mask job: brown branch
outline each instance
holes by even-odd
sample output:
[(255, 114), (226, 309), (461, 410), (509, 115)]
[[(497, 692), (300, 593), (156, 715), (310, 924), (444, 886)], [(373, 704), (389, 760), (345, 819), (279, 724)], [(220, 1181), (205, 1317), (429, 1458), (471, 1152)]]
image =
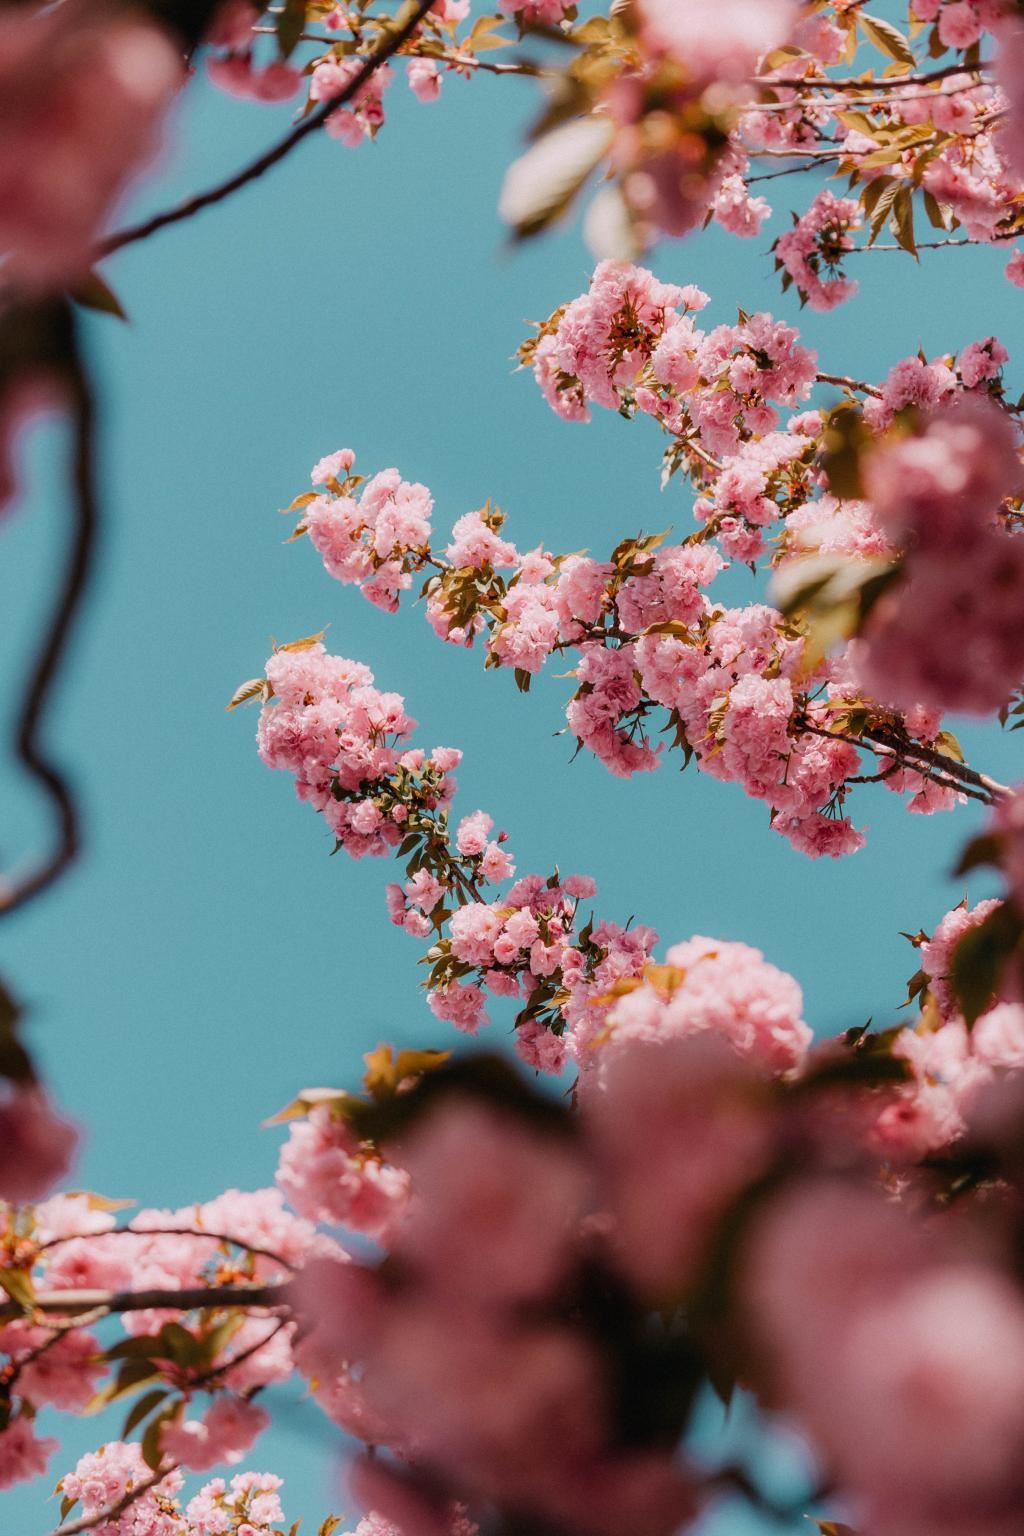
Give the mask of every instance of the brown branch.
[(934, 71), (900, 76), (889, 79), (824, 78), (788, 80), (771, 76), (754, 77), (753, 84), (771, 88), (776, 87), (798, 88), (816, 90), (853, 90), (860, 89), (883, 90), (898, 90), (908, 85), (914, 86), (930, 84), (960, 74), (980, 74), (994, 67), (993, 61), (984, 60), (969, 69), (962, 64), (948, 65)]
[(403, 46), (430, 9), (433, 0), (415, 0), (408, 17), (366, 61), (338, 95), (323, 103), (299, 123), (276, 145), (222, 183), (136, 225), (111, 235), (97, 248), (97, 259), (149, 237), (165, 227), (188, 219), (197, 213), (224, 200), (238, 190), (258, 179), (283, 159), (308, 136), (320, 129), (334, 112), (353, 99), (375, 72)]
[(17, 728), (16, 755), (31, 777), (40, 785), (51, 806), (57, 834), (53, 852), (33, 873), (0, 889), (0, 917), (8, 915), (48, 888), (76, 858), (80, 842), (78, 811), (73, 792), (61, 769), (49, 758), (38, 740), (47, 708), (87, 585), (93, 562), (99, 517), (94, 451), (95, 411), (91, 385), (79, 348), (74, 322), (69, 310), (64, 376), (70, 399), (74, 435), (72, 477), (73, 534), (63, 580), (44, 637), (24, 691)]
[[(980, 240), (968, 238), (958, 239), (954, 238), (937, 241), (916, 243), (916, 250), (938, 249), (970, 246), (991, 247), (994, 242), (1015, 241), (1024, 236), (1024, 230), (1016, 229), (1011, 231), (1001, 232), (995, 231), (990, 240)], [(907, 249), (896, 244), (873, 244), (854, 247), (843, 255), (865, 254), (871, 252), (894, 252)]]
[(897, 748), (905, 755), (915, 756), (936, 767), (988, 792), (993, 798), (1001, 798), (1011, 795), (1012, 791), (1009, 787), (932, 748), (912, 742), (907, 744), (902, 744)]
[[(812, 102), (802, 100), (799, 93), (799, 86), (792, 87), (796, 93), (793, 99), (787, 101), (761, 102), (743, 110), (755, 113), (783, 113), (812, 107), (816, 110), (822, 108), (828, 111), (859, 109), (867, 107), (883, 106), (897, 110), (905, 104), (921, 102), (934, 102), (974, 91), (986, 86), (990, 82), (973, 80), (965, 84), (952, 87), (946, 90), (936, 90), (894, 98), (890, 95), (869, 96), (845, 95), (840, 89), (833, 98), (819, 98)], [(985, 111), (984, 103), (979, 111)], [(877, 82), (881, 87), (886, 82)]]
[[(474, 71), (482, 71), (496, 75), (511, 75), (539, 78), (553, 73), (527, 60), (504, 63), (479, 58), (474, 54), (465, 54), (457, 51), (417, 53), (410, 50), (409, 56), (423, 58), (438, 64), (443, 64), (454, 70), (468, 69)], [(302, 32), (297, 42), (313, 43), (330, 50), (336, 40), (333, 36)], [(277, 36), (277, 28), (257, 26), (252, 29), (255, 34)]]
[(847, 376), (836, 375), (819, 372), (816, 376), (817, 382), (824, 383), (846, 388), (852, 391), (880, 398), (882, 393), (879, 388)]
[(0, 1306), (0, 1320), (31, 1317), (33, 1312), (70, 1316), (101, 1311), (103, 1316), (153, 1309), (187, 1311), (218, 1307), (272, 1308), (290, 1305), (289, 1284), (261, 1285), (214, 1285), (203, 1287), (148, 1289), (136, 1291), (72, 1290), (42, 1292), (33, 1297), (31, 1309), (11, 1301)]
[(219, 1365), (210, 1368), (199, 1376), (188, 1380), (188, 1390), (194, 1390), (227, 1375), (230, 1371), (256, 1354), (274, 1339), (290, 1321), (286, 1318), (279, 1318), (268, 1334), (233, 1357)]
[[(134, 1236), (174, 1236), (181, 1235), (208, 1239), (214, 1242), (224, 1243), (237, 1247), (254, 1256), (267, 1258), (292, 1272), (295, 1266), (275, 1251), (250, 1244), (232, 1235), (196, 1227), (160, 1227), (138, 1228), (129, 1225), (100, 1234), (104, 1237), (115, 1237), (127, 1234)], [(81, 1234), (72, 1233), (52, 1238), (38, 1245), (37, 1253), (42, 1253), (68, 1242), (78, 1240)]]
[(840, 740), (894, 762), (897, 767), (917, 773), (930, 781), (988, 805), (1009, 792), (1007, 788), (942, 754), (926, 748), (917, 748), (912, 744), (902, 744), (898, 747), (883, 741), (817, 726), (805, 720), (799, 726), (802, 731), (828, 739)]

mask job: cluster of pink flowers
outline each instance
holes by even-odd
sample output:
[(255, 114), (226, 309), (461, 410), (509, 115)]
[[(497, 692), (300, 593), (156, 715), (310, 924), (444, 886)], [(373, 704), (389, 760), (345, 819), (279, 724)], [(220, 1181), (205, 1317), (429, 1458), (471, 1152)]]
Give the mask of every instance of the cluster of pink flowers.
[(1002, 904), (988, 899), (969, 909), (965, 902), (944, 916), (930, 937), (917, 936), (921, 966), (911, 988), (922, 1011), (918, 1023), (893, 1033), (891, 1055), (907, 1064), (908, 1081), (897, 1089), (880, 1095), (865, 1125), (870, 1142), (887, 1158), (896, 1162), (923, 1157), (945, 1148), (962, 1136), (981, 1094), (999, 1078), (1024, 1068), (1024, 1005), (999, 988), (968, 1029), (953, 980), (954, 954), (959, 941), (982, 925)]
[(131, 176), (151, 159), (158, 146), (161, 118), (184, 77), (182, 62), (168, 34), (138, 13), (111, 15), (89, 0), (76, 0), (56, 7), (27, 5), (5, 10), (0, 25), (0, 249), (5, 255), (5, 275), (30, 288), (58, 287), (81, 276), (88, 269), (102, 226)]
[(837, 198), (827, 187), (819, 193), (802, 216), (794, 219), (794, 227), (779, 237), (774, 246), (777, 259), (804, 299), (816, 310), (831, 310), (854, 295), (859, 285), (837, 272), (842, 256), (854, 247), (850, 232), (861, 226), (861, 210), (858, 202), (849, 198)]
[(424, 485), (403, 481), (396, 469), (383, 470), (367, 481), (350, 473), (356, 455), (349, 449), (343, 449), (322, 459), (312, 470), (313, 485), (324, 487), (318, 495), (307, 493), (293, 504), (303, 508), (298, 532), (306, 532), (331, 575), (339, 581), (357, 584), (366, 599), (389, 612), (397, 609), (400, 592), (410, 587), (417, 553), (429, 545), (432, 498)]
[(246, 1456), (259, 1436), (270, 1424), (269, 1414), (257, 1404), (246, 1399), (223, 1395), (216, 1398), (200, 1419), (185, 1419), (168, 1424), (161, 1433), (161, 1449), (175, 1462), (191, 1471), (204, 1472), (219, 1464), (235, 1465)]
[(643, 65), (640, 71), (627, 66), (604, 91), (602, 104), (615, 129), (609, 158), (635, 238), (644, 246), (662, 234), (685, 235), (711, 212), (731, 232), (745, 239), (757, 233), (771, 209), (764, 199), (752, 197), (743, 177), (748, 164), (735, 130), (737, 109), (752, 96), (749, 80), (763, 54), (788, 40), (798, 13), (793, 0), (769, 0), (755, 5), (748, 0), (728, 0), (713, 13), (693, 0), (645, 0), (625, 16)]
[(1012, 0), (911, 0), (910, 12), (918, 22), (935, 23), (939, 41), (946, 50), (961, 51), (969, 49), (980, 40), (984, 31), (996, 28), (1012, 13)]
[[(286, 1208), (280, 1191), (272, 1188), (250, 1192), (227, 1191), (213, 1200), (175, 1211), (143, 1209), (118, 1228), (110, 1203), (83, 1194), (54, 1196), (40, 1204), (0, 1207), (0, 1261), (15, 1279), (42, 1292), (120, 1292), (133, 1288), (167, 1293), (166, 1307), (126, 1312), (121, 1321), (138, 1358), (149, 1358), (153, 1376), (163, 1369), (182, 1396), (166, 1405), (160, 1427), (163, 1452), (196, 1471), (240, 1461), (269, 1420), (262, 1409), (246, 1400), (249, 1394), (292, 1374), (291, 1325), (257, 1309), (239, 1311), (226, 1329), (223, 1313), (198, 1311), (186, 1320), (171, 1300), (175, 1292), (217, 1285), (282, 1282), (311, 1257), (340, 1254), (338, 1243)], [(14, 1319), (0, 1327), (0, 1353), (7, 1358), (3, 1369), (16, 1412), (0, 1433), (0, 1486), (43, 1472), (57, 1442), (37, 1437), (33, 1422), (36, 1410), (47, 1406), (78, 1413), (107, 1391), (103, 1380), (117, 1366), (90, 1328), (53, 1329), (43, 1320)], [(109, 1480), (130, 1471), (137, 1448), (129, 1447), (98, 1469), (109, 1475), (102, 1486), (82, 1475), (97, 1509), (112, 1501)], [(221, 1389), (201, 1418), (183, 1418), (181, 1411), (199, 1382), (210, 1391)]]
[(965, 1224), (951, 1231), (930, 1227), (877, 1192), (837, 1178), (814, 1177), (792, 1183), (759, 1217), (741, 1257), (744, 1319), (762, 1359), (763, 1388), (806, 1428), (851, 1502), (859, 1526), (887, 1536), (945, 1536), (968, 1528), (1008, 1534), (1013, 1528), (1021, 1494), (1020, 1449), (1024, 1442), (1024, 1397), (1019, 1389), (1024, 1360), (1024, 1307), (1019, 1290)]
[(556, 312), (522, 353), (551, 407), (568, 420), (587, 420), (589, 403), (652, 415), (676, 437), (693, 435), (706, 455), (735, 453), (744, 437), (775, 431), (779, 423), (776, 405), (793, 406), (807, 398), (816, 379), (816, 354), (799, 346), (796, 331), (762, 313), (704, 332), (691, 319), (710, 302), (698, 288), (660, 283), (648, 269), (606, 261), (595, 269), (588, 292)]
[[(652, 745), (651, 717), (666, 712), (675, 741), (709, 774), (736, 783), (771, 807), (773, 828), (806, 854), (839, 856), (859, 849), (864, 841), (843, 811), (851, 780), (860, 776), (862, 759), (843, 717), (873, 709), (885, 732), (897, 725), (908, 741), (930, 749), (943, 728), (934, 703), (958, 704), (923, 687), (894, 694), (886, 671), (869, 680), (873, 644), (887, 613), (906, 623), (897, 595), (878, 602), (864, 640), (812, 664), (804, 637), (774, 607), (723, 608), (705, 594), (726, 563), (707, 536), (668, 546), (658, 536), (622, 542), (610, 561), (534, 550), (522, 555), (504, 535), (504, 517), (490, 506), (459, 518), (443, 560), (425, 543), (403, 553), (411, 568), (434, 567), (425, 587), (428, 621), (440, 637), (464, 645), (485, 633), (488, 665), (513, 668), (522, 688), (553, 653), (573, 653), (576, 689), (567, 707), (567, 722), (577, 741), (620, 777), (655, 769), (662, 750)], [(728, 360), (729, 380), (708, 391), (709, 402), (724, 402), (725, 421), (714, 419), (719, 405), (692, 406), (707, 436), (738, 438), (735, 411), (761, 412), (759, 432), (743, 436), (696, 503), (696, 513), (726, 555), (755, 561), (771, 526), (782, 527), (785, 558), (816, 552), (897, 563), (910, 537), (885, 498), (885, 464), (894, 495), (913, 496), (913, 481), (900, 466), (919, 440), (897, 435), (873, 456), (872, 502), (839, 501), (825, 491), (816, 451), (828, 438), (823, 414), (805, 411), (780, 432), (771, 407), (741, 402), (758, 373), (757, 392), (793, 393), (813, 372), (813, 359), (795, 344), (795, 333), (757, 316), (706, 337), (707, 350)], [(883, 429), (908, 408), (934, 397), (947, 401), (967, 445), (949, 452), (985, 457), (977, 423), (993, 423), (1005, 450), (988, 464), (989, 479), (945, 487), (946, 503), (967, 509), (1016, 462), (1008, 414), (979, 396), (995, 382), (1006, 352), (992, 337), (964, 349), (957, 366), (911, 359), (896, 366), (872, 404), (871, 423)], [(601, 312), (587, 303), (567, 309), (559, 324), (588, 396), (613, 404), (638, 366), (628, 350), (621, 365), (608, 360), (608, 337), (623, 338), (627, 313), (641, 330), (665, 312), (665, 291), (632, 269), (608, 269), (594, 289), (611, 300)], [(933, 772), (919, 759), (893, 766), (884, 781), (889, 791), (908, 795), (915, 812), (949, 810), (958, 802), (951, 775)], [(391, 894), (392, 921), (426, 937), (441, 888), (430, 886), (428, 902), (414, 884)], [(382, 784), (367, 815), (383, 817), (375, 851), (385, 852), (413, 831), (413, 821)], [(448, 1020), (472, 1031), (483, 1019), (484, 1000), (475, 985), (456, 985), (434, 1000)], [(472, 873), (497, 882), (511, 875), (508, 854), (496, 843)], [(349, 804), (323, 788), (313, 801), (334, 824), (348, 825)], [(995, 608), (986, 632), (1012, 658), (1015, 632)], [(961, 670), (973, 677), (978, 659), (963, 643), (967, 614), (957, 633)], [(993, 549), (1016, 551), (1017, 543), (992, 513)], [(948, 452), (919, 493), (926, 502), (948, 469)], [(1005, 689), (1006, 664), (995, 682), (987, 660), (978, 687)], [(301, 709), (318, 721), (316, 687), (304, 689)], [(346, 780), (345, 788), (365, 799), (370, 789)], [(415, 506), (429, 504), (429, 492), (416, 487)], [(270, 730), (280, 706), (264, 712)], [(738, 331), (748, 351), (734, 355)], [(1016, 587), (1007, 582), (1006, 603), (1014, 602)], [(905, 555), (910, 571), (924, 554)], [(693, 331), (684, 315), (674, 331)]]
[[(882, 1532), (960, 1531), (946, 1503), (1000, 1514), (999, 1532), (1013, 1529), (1024, 1406), (1019, 1380), (1024, 1340), (1024, 1303), (1003, 1262), (1002, 1228), (1018, 1220), (1012, 1203), (980, 1201), (977, 1238), (965, 1220), (918, 1216), (930, 1175), (912, 1170), (926, 1146), (895, 1148), (902, 1184), (885, 1192), (870, 1158), (871, 1128), (851, 1142), (841, 1100), (857, 1115), (864, 1074), (842, 1090), (843, 1059), (855, 1066), (857, 1048), (811, 1052), (796, 985), (743, 946), (694, 939), (620, 992), (571, 1117), (547, 1100), (526, 1100), (506, 1079), (457, 1068), (438, 1094), (417, 1089), (389, 1133), (388, 1151), (411, 1175), (411, 1203), (383, 1266), (311, 1265), (300, 1282), (300, 1309), (322, 1371), (357, 1375), (380, 1440), (401, 1458), (366, 1465), (354, 1481), (389, 1518), (413, 1517), (454, 1498), (513, 1508), (578, 1531), (610, 1533), (631, 1522), (665, 1533), (697, 1513), (699, 1478), (662, 1442), (619, 1438), (618, 1401), (607, 1386), (628, 1368), (635, 1412), (651, 1380), (630, 1353), (630, 1300), (688, 1320), (688, 1362), (729, 1359), (739, 1327), (751, 1350), (745, 1378), (768, 1404), (793, 1415), (838, 1476), (841, 1494)], [(934, 1458), (965, 1413), (973, 1426), (936, 1492)], [(615, 1299), (617, 1331), (587, 1326), (590, 1286)], [(677, 1357), (668, 1389), (682, 1402), (687, 1365)], [(962, 1307), (970, 1317), (963, 1340), (957, 1330)]]
[(272, 104), (292, 99), (302, 83), (301, 71), (280, 58), (272, 58), (258, 67), (254, 54), (254, 28), (259, 24), (260, 12), (250, 0), (222, 0), (204, 39), (209, 48), (216, 50), (205, 57), (209, 80), (224, 92), (237, 98)]
[[(137, 1444), (114, 1441), (81, 1458), (73, 1471), (65, 1475), (57, 1489), (65, 1498), (80, 1506), (86, 1519), (100, 1516), (115, 1505), (138, 1484), (149, 1480), (151, 1473)], [(170, 1470), (165, 1477), (136, 1497), (127, 1520), (133, 1536), (181, 1536), (182, 1526), (173, 1502), (184, 1483), (184, 1476), (178, 1470)], [(100, 1520), (96, 1527), (99, 1536), (121, 1536), (121, 1523), (116, 1517), (112, 1520)]]
[[(1019, 431), (1006, 412), (981, 396), (967, 395), (932, 411), (914, 434), (885, 442), (868, 458), (864, 475), (877, 522), (904, 552), (903, 580), (883, 595), (870, 614), (856, 656), (855, 666), (869, 694), (883, 702), (902, 708), (914, 704), (985, 714), (998, 709), (1024, 680), (1024, 635), (1016, 619), (1024, 592), (1024, 538), (1004, 526), (998, 514), (1024, 487)], [(1002, 348), (967, 359), (972, 373), (994, 371), (1006, 355)]]
[(16, 1204), (43, 1199), (70, 1171), (78, 1141), (78, 1134), (74, 1127), (56, 1112), (43, 1088), (35, 1083), (18, 1083), (0, 1077), (0, 1200)]
[[(109, 1520), (100, 1519), (94, 1526), (99, 1536), (274, 1536), (284, 1516), (278, 1493), (283, 1481), (273, 1474), (248, 1472), (234, 1475), (228, 1484), (220, 1477), (207, 1482), (184, 1506), (179, 1498), (185, 1479), (176, 1468), (132, 1498), (124, 1513)], [(57, 1487), (69, 1508), (80, 1506), (80, 1516), (91, 1522), (132, 1494), (137, 1487), (153, 1479), (136, 1443), (114, 1441), (81, 1458), (73, 1471), (65, 1475)]]
[[(440, 1494), (513, 1506), (571, 1530), (613, 1532), (635, 1522), (664, 1535), (695, 1511), (691, 1479), (669, 1450), (632, 1449), (619, 1442), (599, 1349), (560, 1300), (571, 1295), (581, 1250), (581, 1222), (589, 1204), (589, 1172), (580, 1151), (562, 1131), (560, 1111), (532, 1126), (508, 1109), (458, 1092), (397, 1137), (397, 1156), (410, 1171), (414, 1196), (407, 1222), (391, 1247), (389, 1271), (325, 1264), (305, 1271), (302, 1306), (316, 1346), (328, 1370), (356, 1366), (370, 1408), (384, 1428), (384, 1444), (398, 1448), (415, 1476), (418, 1463), (429, 1467)], [(387, 1514), (414, 1503), (409, 1476), (378, 1460), (369, 1470), (373, 1502)]]
[(364, 665), (328, 654), (320, 641), (297, 648), (281, 648), (267, 661), (266, 680), (272, 701), (262, 709), (258, 730), (259, 754), (267, 766), (295, 774), (297, 795), (322, 813), (338, 844), (355, 857), (387, 855), (402, 842), (411, 812), (433, 813), (452, 797), (456, 785), (450, 775), (462, 755), (452, 749), (436, 748), (429, 757), (419, 749), (402, 751), (399, 745), (416, 724), (405, 712), (402, 696), (375, 689), (371, 672)]
[(312, 1222), (339, 1226), (383, 1241), (401, 1219), (408, 1196), (408, 1178), (404, 1171), (386, 1164), (351, 1131), (340, 1108), (327, 1103), (314, 1107), (307, 1118), (293, 1123), (280, 1155), (276, 1181), (295, 1210)]

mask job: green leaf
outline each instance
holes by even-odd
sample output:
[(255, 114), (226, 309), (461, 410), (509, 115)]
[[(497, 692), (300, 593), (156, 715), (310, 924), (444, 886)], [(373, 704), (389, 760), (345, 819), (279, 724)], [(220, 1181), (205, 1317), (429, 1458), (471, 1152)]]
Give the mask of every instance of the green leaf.
[(1004, 903), (991, 912), (981, 924), (966, 931), (953, 950), (951, 982), (969, 1029), (994, 1001), (1006, 965), (1024, 936), (1021, 919), (1011, 906)]
[(904, 250), (917, 257), (917, 249), (914, 234), (913, 194), (909, 186), (903, 186), (899, 190), (893, 202), (891, 221), (891, 226), (897, 241)]
[(332, 1110), (343, 1113), (349, 1105), (359, 1102), (343, 1090), (323, 1087), (303, 1089), (287, 1106), (263, 1123), (266, 1128), (308, 1115), (312, 1109), (321, 1104), (327, 1104)]
[(306, 0), (286, 0), (283, 8), (278, 14), (276, 20), (276, 33), (279, 51), (282, 59), (288, 59), (299, 41), (304, 28), (306, 16)]
[(99, 273), (93, 270), (80, 280), (71, 291), (71, 298), (82, 307), (99, 313), (108, 314), (127, 322), (128, 316), (116, 294)]
[(160, 1380), (160, 1372), (150, 1359), (128, 1359), (121, 1366), (114, 1381), (101, 1388), (86, 1405), (84, 1412), (88, 1414), (99, 1412), (121, 1397), (150, 1382), (154, 1382)]
[(161, 1347), (159, 1338), (153, 1335), (127, 1337), (114, 1345), (107, 1351), (107, 1359), (111, 1362), (124, 1359), (153, 1359), (160, 1355)]
[(162, 1452), (160, 1442), (161, 1431), (165, 1420), (165, 1414), (160, 1414), (155, 1417), (147, 1427), (141, 1442), (141, 1451), (143, 1459), (148, 1467), (154, 1472), (159, 1470), (162, 1462)]
[(178, 1322), (171, 1321), (162, 1326), (159, 1337), (167, 1357), (175, 1363), (184, 1366), (193, 1366), (199, 1364), (203, 1358), (204, 1353), (202, 1344), (193, 1333)]
[(923, 193), (924, 206), (929, 220), (933, 228), (946, 232), (950, 227), (947, 215), (933, 193), (924, 188)]
[(507, 170), (499, 202), (499, 212), (519, 240), (539, 233), (565, 213), (587, 179), (608, 152), (614, 132), (612, 122), (605, 117), (587, 116), (564, 122), (538, 140)]
[(0, 1288), (14, 1301), (26, 1309), (31, 1309), (35, 1302), (35, 1294), (31, 1276), (27, 1271), (15, 1269), (0, 1269)]
[(857, 20), (866, 38), (879, 50), (895, 62), (911, 70), (916, 62), (913, 50), (908, 40), (900, 30), (886, 20), (859, 11)]
[(250, 679), (238, 687), (225, 707), (228, 712), (258, 697), (262, 697), (267, 686), (265, 678)]
[(121, 1435), (121, 1440), (127, 1440), (132, 1431), (169, 1395), (169, 1388), (157, 1388), (146, 1393), (136, 1401), (126, 1418)]
[(945, 729), (940, 732), (935, 741), (935, 747), (943, 755), (962, 764), (966, 762), (965, 754), (956, 736), (951, 732)]
[(961, 876), (976, 868), (993, 865), (998, 866), (1002, 853), (1002, 843), (998, 836), (991, 834), (982, 834), (970, 841), (966, 846), (954, 871), (954, 876)]
[(312, 648), (323, 641), (327, 632), (325, 628), (320, 631), (297, 640), (279, 645), (274, 645), (275, 652), (298, 652)]

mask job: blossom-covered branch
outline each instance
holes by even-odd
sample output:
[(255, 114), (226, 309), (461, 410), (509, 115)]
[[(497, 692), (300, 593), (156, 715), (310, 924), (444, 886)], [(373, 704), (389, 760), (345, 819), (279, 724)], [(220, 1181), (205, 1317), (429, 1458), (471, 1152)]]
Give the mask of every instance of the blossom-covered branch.
[[(598, 268), (587, 294), (556, 311), (521, 351), (553, 409), (568, 421), (588, 420), (592, 404), (654, 418), (668, 436), (663, 475), (686, 474), (695, 487), (698, 530), (674, 546), (662, 535), (623, 539), (607, 560), (536, 550), (522, 555), (506, 537), (504, 515), (489, 505), (458, 520), (445, 550), (431, 546), (432, 496), (391, 469), (363, 481), (349, 449), (323, 459), (291, 508), (331, 574), (389, 611), (421, 574), (427, 618), (440, 637), (463, 646), (484, 638), (487, 668), (511, 668), (522, 691), (551, 655), (569, 655), (577, 687), (566, 714), (571, 733), (618, 775), (657, 767), (652, 725), (700, 768), (769, 803), (773, 827), (805, 852), (839, 854), (862, 845), (844, 810), (851, 787), (862, 780), (859, 746), (894, 761), (883, 782), (922, 812), (950, 809), (961, 796), (990, 803), (1005, 787), (964, 763), (959, 744), (942, 723), (943, 707), (993, 713), (1024, 679), (1024, 640), (1011, 614), (1024, 593), (1019, 427), (1000, 380), (1007, 353), (994, 336), (965, 348), (958, 359), (898, 363), (881, 386), (821, 371), (793, 329), (761, 313), (704, 332), (693, 318), (710, 302), (698, 289), (660, 283), (645, 269), (609, 263)], [(766, 555), (780, 605), (725, 608), (704, 594), (730, 559), (755, 565)], [(833, 410), (799, 409), (822, 380), (847, 391), (848, 399)], [(902, 600), (908, 584), (922, 596), (915, 605)], [(778, 407), (797, 409), (783, 425)]]

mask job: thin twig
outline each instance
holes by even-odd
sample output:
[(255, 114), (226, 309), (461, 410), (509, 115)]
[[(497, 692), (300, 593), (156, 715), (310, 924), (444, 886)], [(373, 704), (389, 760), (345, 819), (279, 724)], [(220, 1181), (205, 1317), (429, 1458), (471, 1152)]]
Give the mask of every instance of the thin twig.
[(274, 1325), (268, 1334), (235, 1356), (219, 1365), (210, 1368), (199, 1376), (188, 1380), (189, 1390), (200, 1388), (222, 1377), (260, 1351), (274, 1339), (291, 1320), (285, 1316), (277, 1319)]
[(62, 584), (38, 654), (25, 687), (17, 726), (16, 754), (30, 776), (40, 785), (52, 808), (57, 832), (54, 851), (34, 872), (8, 886), (0, 887), (0, 917), (11, 914), (50, 886), (76, 858), (80, 841), (78, 810), (70, 784), (59, 767), (46, 754), (39, 739), (49, 701), (87, 584), (94, 556), (99, 518), (94, 456), (95, 410), (92, 391), (72, 320), (65, 363), (65, 376), (70, 398), (74, 438), (72, 476), (73, 532)]
[[(209, 1231), (198, 1227), (153, 1227), (143, 1228), (133, 1227), (130, 1223), (124, 1227), (116, 1228), (98, 1235), (105, 1237), (115, 1237), (127, 1234), (138, 1237), (153, 1236), (190, 1236), (227, 1244), (243, 1249), (251, 1255), (268, 1259), (293, 1272), (295, 1266), (275, 1251), (250, 1244), (239, 1238), (225, 1233)], [(81, 1234), (71, 1233), (52, 1238), (38, 1245), (37, 1253), (43, 1253), (68, 1242), (77, 1240)]]
[[(456, 52), (434, 52), (419, 54), (410, 52), (410, 56), (423, 58), (435, 63), (447, 65), (452, 69), (466, 69), (500, 75), (512, 75), (536, 78), (553, 73), (527, 60), (503, 63), (482, 59), (473, 54)], [(327, 50), (332, 48), (336, 40), (333, 36), (302, 32), (296, 41), (316, 44)], [(252, 29), (255, 34), (277, 36), (277, 28), (256, 26)]]
[[(968, 246), (989, 247), (995, 242), (1019, 240), (1024, 234), (1024, 230), (1017, 229), (1009, 232), (994, 232), (989, 240), (979, 240), (968, 238), (958, 239), (954, 238), (929, 242), (916, 242), (916, 250), (939, 249)], [(853, 246), (844, 256), (886, 251), (893, 252), (907, 249), (896, 244)]]
[[(814, 102), (814, 109), (823, 109), (833, 113), (839, 110), (859, 110), (867, 107), (884, 106), (897, 111), (905, 104), (921, 102), (934, 102), (986, 88), (990, 82), (980, 81), (971, 82), (944, 90), (937, 90), (895, 98), (891, 95), (845, 97), (841, 91), (834, 97), (820, 98)], [(798, 85), (793, 85), (795, 95), (791, 100), (775, 102), (759, 102), (744, 110), (754, 113), (783, 113), (812, 105), (801, 98)], [(984, 103), (979, 110), (984, 111)]]
[(261, 177), (289, 154), (301, 142), (324, 125), (331, 115), (354, 97), (378, 69), (402, 47), (430, 9), (433, 0), (417, 0), (407, 20), (364, 63), (339, 94), (326, 101), (299, 123), (276, 145), (222, 183), (136, 225), (115, 233), (99, 245), (96, 258), (106, 256), (126, 246), (145, 239), (165, 227), (186, 220), (206, 208), (224, 200), (238, 190)]
[(818, 382), (846, 388), (852, 391), (866, 394), (877, 398), (881, 397), (882, 392), (879, 388), (847, 376), (843, 376), (824, 373), (819, 373), (815, 376)]
[(985, 60), (969, 69), (962, 64), (948, 65), (934, 71), (900, 76), (887, 79), (858, 79), (850, 77), (835, 79), (821, 78), (792, 80), (771, 76), (754, 77), (753, 83), (760, 86), (773, 87), (781, 86), (817, 90), (845, 90), (849, 89), (898, 90), (908, 85), (914, 86), (925, 85), (959, 74), (980, 74), (994, 67), (993, 61)]

